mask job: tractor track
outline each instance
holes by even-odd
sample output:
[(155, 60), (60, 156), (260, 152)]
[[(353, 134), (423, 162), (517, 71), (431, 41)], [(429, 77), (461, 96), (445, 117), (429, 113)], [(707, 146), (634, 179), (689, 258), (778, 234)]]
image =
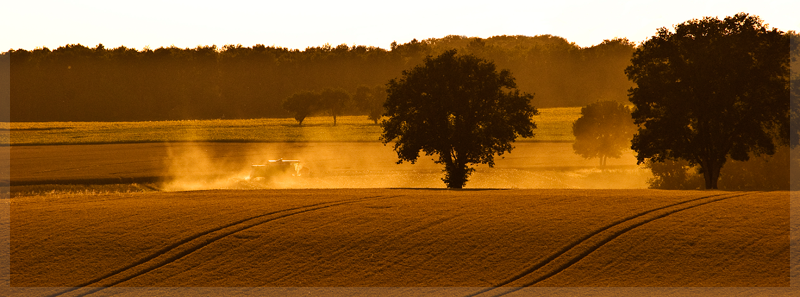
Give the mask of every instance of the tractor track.
[[(454, 215), (441, 218), (435, 220), (422, 225), (413, 227), (403, 231), (399, 234), (390, 236), (382, 240), (379, 245), (389, 242), (396, 241), (439, 225), (458, 217), (459, 215)], [(297, 269), (292, 272), (270, 281), (272, 282), (278, 282), (303, 273), (301, 269)], [(404, 259), (400, 259), (383, 265), (379, 268), (381, 270), (386, 269), (395, 264), (407, 267), (418, 268), (418, 267), (400, 264)], [(340, 255), (346, 252), (346, 250), (338, 250), (328, 254), (328, 258), (336, 259), (338, 255)], [(406, 254), (408, 250), (398, 252), (398, 257)], [(434, 271), (440, 273), (447, 273), (444, 271)], [(432, 271), (434, 270), (421, 268), (420, 269)], [(358, 244), (354, 245), (358, 247)]]
[[(360, 198), (318, 203), (274, 211), (254, 216), (209, 229), (195, 234), (180, 240), (128, 265), (96, 278), (59, 292), (47, 296), (60, 296), (70, 293), (75, 293), (75, 296), (86, 296), (127, 281), (174, 262), (196, 251), (232, 234), (280, 219), (304, 213), (327, 208), (367, 201), (393, 198), (398, 196), (370, 196)], [(74, 292), (91, 287), (88, 291)]]
[(563, 247), (556, 252), (519, 273), (493, 286), (465, 296), (466, 297), (481, 295), (515, 283), (522, 283), (519, 285), (515, 285), (507, 290), (492, 296), (502, 296), (517, 291), (545, 280), (561, 272), (581, 260), (607, 243), (629, 231), (645, 224), (681, 211), (732, 198), (749, 195), (752, 193), (742, 194), (736, 194), (725, 193), (696, 198), (644, 211), (618, 220), (604, 226), (582, 237)]

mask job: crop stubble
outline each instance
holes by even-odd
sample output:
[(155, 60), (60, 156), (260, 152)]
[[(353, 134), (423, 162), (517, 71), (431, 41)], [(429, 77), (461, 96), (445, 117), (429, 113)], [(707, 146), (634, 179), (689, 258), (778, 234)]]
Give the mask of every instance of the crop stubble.
[[(83, 295), (103, 289), (94, 286), (276, 286), (280, 287), (319, 286), (482, 287), (534, 285), (555, 286), (787, 286), (789, 281), (788, 194), (776, 192), (762, 194), (697, 191), (605, 190), (497, 190), (477, 191), (352, 189), (348, 190), (294, 190), (208, 191), (177, 193), (151, 193), (82, 197), (67, 197), (44, 203), (38, 197), (12, 199), (12, 286), (90, 286), (73, 290), (64, 290), (65, 295)], [(477, 288), (472, 292), (492, 295), (508, 293), (508, 288), (485, 290)], [(694, 278), (682, 275), (687, 266)]]

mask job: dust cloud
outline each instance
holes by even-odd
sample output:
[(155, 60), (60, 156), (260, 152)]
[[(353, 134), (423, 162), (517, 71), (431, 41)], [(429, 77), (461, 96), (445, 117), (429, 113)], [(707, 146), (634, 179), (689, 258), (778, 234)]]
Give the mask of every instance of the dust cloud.
[[(397, 157), (391, 146), (368, 142), (360, 143), (309, 143), (181, 143), (168, 146), (167, 178), (161, 186), (164, 191), (181, 191), (215, 189), (274, 189), (297, 188), (444, 188), (442, 166), (434, 163), (431, 156), (421, 156), (415, 164), (396, 164)], [(647, 188), (646, 180), (652, 177), (648, 169), (636, 165), (636, 159), (630, 151), (620, 159), (611, 159), (603, 169), (599, 168), (596, 160), (585, 160), (572, 153), (571, 143), (529, 143), (515, 143), (516, 149), (496, 159), (496, 166), (477, 165), (465, 188), (537, 188), (618, 189)], [(309, 174), (304, 176), (281, 174), (265, 178), (249, 179), (251, 166), (267, 163), (276, 159), (299, 160), (304, 167), (309, 169)]]

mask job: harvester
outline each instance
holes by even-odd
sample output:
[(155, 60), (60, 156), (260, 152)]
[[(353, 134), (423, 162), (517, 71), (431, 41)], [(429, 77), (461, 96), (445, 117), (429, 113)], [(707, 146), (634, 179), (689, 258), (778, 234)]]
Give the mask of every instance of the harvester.
[(287, 160), (280, 159), (276, 160), (269, 160), (266, 164), (260, 165), (252, 165), (249, 177), (250, 180), (268, 179), (275, 177), (282, 176), (305, 177), (309, 175), (310, 171), (308, 168), (304, 167), (302, 163), (298, 160)]

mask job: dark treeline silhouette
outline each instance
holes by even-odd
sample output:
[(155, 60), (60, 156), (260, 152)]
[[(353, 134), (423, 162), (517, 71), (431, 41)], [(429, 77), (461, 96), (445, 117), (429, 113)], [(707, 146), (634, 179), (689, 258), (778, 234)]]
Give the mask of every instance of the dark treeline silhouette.
[[(580, 106), (600, 100), (624, 100), (628, 88), (633, 86), (622, 71), (629, 65), (635, 45), (626, 39), (607, 40), (596, 46), (582, 48), (560, 37), (545, 35), (532, 37), (524, 36), (497, 36), (486, 39), (451, 36), (391, 45), (390, 50), (374, 47), (348, 45), (311, 47), (303, 51), (271, 46), (244, 47), (240, 45), (204, 46), (183, 49), (175, 47), (137, 50), (124, 47), (108, 49), (101, 44), (91, 48), (79, 44), (62, 46), (56, 49), (12, 50), (2, 54), (11, 56), (11, 121), (121, 121), (284, 117), (292, 116), (281, 106), (285, 98), (304, 90), (342, 89), (352, 95), (360, 85), (382, 85), (421, 62), (428, 55), (435, 56), (452, 49), (494, 62), (501, 69), (509, 69), (517, 79), (518, 89), (535, 95), (532, 105), (539, 107)], [(359, 113), (353, 106), (346, 114)]]
[(0, 106), (3, 108), (0, 108), (0, 122), (10, 122), (10, 111), (8, 107), (10, 104), (10, 56), (0, 54)]

